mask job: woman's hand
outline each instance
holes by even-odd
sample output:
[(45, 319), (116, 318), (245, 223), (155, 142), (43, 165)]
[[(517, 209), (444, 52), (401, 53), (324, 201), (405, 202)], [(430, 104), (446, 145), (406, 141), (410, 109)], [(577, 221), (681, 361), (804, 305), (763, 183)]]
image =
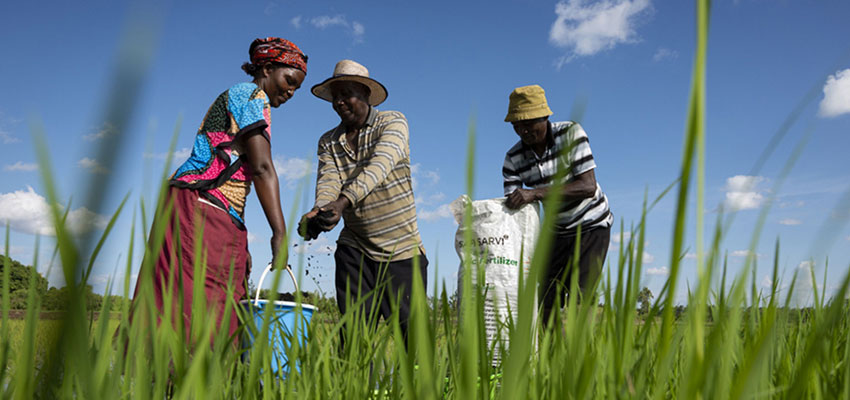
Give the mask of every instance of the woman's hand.
[(288, 252), (285, 247), (284, 239), (284, 235), (273, 235), (270, 241), (272, 252), (272, 269), (275, 269), (280, 266), (286, 266), (288, 262)]

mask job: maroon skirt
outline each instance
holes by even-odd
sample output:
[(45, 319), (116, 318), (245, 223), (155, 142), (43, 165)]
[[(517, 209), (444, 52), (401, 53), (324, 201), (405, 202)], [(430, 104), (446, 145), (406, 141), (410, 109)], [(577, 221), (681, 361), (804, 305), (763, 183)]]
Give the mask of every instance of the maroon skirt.
[[(203, 200), (195, 190), (171, 187), (165, 202), (173, 201), (173, 211), (168, 221), (162, 221), (163, 216), (157, 214), (155, 224), (167, 222), (162, 245), (151, 253), (154, 257), (152, 281), (156, 307), (160, 313), (156, 322), (161, 322), (165, 296), (169, 296), (169, 288), (173, 287), (171, 295), (174, 328), (178, 329), (177, 323), (184, 323), (187, 341), (191, 340), (192, 313), (195, 282), (196, 234), (202, 228), (200, 259), (205, 275), (203, 284), (205, 304), (204, 315), (216, 317), (216, 328), (220, 330), (227, 304), (231, 300), (228, 332), (232, 337), (239, 325), (236, 308), (246, 293), (246, 280), (250, 270), (250, 256), (247, 243), (247, 232), (238, 228), (227, 212)], [(143, 277), (139, 275), (135, 290), (134, 299), (138, 296)], [(228, 286), (232, 287), (232, 298), (227, 297)], [(175, 227), (179, 228), (179, 237), (175, 233)]]

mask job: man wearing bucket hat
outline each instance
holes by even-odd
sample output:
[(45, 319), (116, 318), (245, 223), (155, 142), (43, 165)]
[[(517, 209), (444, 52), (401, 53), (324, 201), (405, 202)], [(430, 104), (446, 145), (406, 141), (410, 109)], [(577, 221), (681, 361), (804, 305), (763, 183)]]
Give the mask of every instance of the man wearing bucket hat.
[(608, 248), (613, 217), (607, 199), (596, 180), (594, 171), (596, 167), (586, 133), (578, 123), (572, 121), (550, 122), (548, 117), (553, 114), (548, 105), (543, 88), (537, 85), (517, 87), (509, 96), (509, 108), (505, 121), (511, 123), (520, 140), (506, 154), (503, 169), (505, 205), (513, 210), (533, 201), (542, 201), (552, 186), (559, 165), (566, 170), (560, 186), (558, 213), (555, 224), (554, 241), (548, 263), (541, 281), (543, 316), (547, 323), (557, 300), (563, 304), (571, 282), (573, 257), (578, 255), (578, 286), (585, 296), (593, 296), (588, 291), (594, 288), (600, 274)]
[[(366, 313), (373, 309), (373, 301), (377, 302), (375, 310), (387, 320), (392, 314), (391, 303), (398, 300), (399, 323), (406, 337), (410, 298), (414, 273), (420, 274), (422, 282), (426, 283), (426, 268), (428, 264), (418, 229), (410, 168), (408, 123), (404, 115), (396, 111), (380, 111), (375, 108), (387, 98), (387, 90), (381, 83), (369, 77), (369, 71), (362, 65), (350, 60), (342, 60), (336, 64), (333, 76), (312, 87), (312, 94), (330, 103), (340, 118), (340, 124), (323, 134), (319, 140), (315, 207), (302, 217), (298, 232), (309, 241), (334, 228), (342, 217), (344, 222), (335, 253), (335, 281), (338, 306), (343, 314), (349, 305), (366, 296), (360, 309)], [(377, 322), (378, 315), (366, 316)]]

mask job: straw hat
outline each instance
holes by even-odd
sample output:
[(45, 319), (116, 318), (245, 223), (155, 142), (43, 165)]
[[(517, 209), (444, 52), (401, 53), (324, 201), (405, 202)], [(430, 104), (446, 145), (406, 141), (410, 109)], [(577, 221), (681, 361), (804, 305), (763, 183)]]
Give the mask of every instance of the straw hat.
[(538, 118), (548, 116), (553, 114), (548, 105), (543, 88), (538, 85), (531, 85), (515, 88), (509, 97), (509, 107), (505, 122), (513, 122)]
[(360, 83), (366, 86), (370, 89), (370, 95), (368, 101), (371, 106), (376, 106), (383, 102), (388, 96), (386, 88), (379, 82), (369, 77), (369, 73), (366, 67), (352, 60), (341, 60), (336, 65), (332, 77), (327, 79), (311, 88), (311, 92), (319, 98), (330, 102), (332, 99), (330, 84), (337, 81), (351, 81)]

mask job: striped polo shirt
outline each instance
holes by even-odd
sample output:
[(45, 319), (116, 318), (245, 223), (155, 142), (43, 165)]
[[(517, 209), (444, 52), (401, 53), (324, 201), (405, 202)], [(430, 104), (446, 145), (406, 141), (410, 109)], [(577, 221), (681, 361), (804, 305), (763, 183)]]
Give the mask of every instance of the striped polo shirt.
[(357, 149), (352, 149), (345, 137), (345, 128), (341, 124), (321, 136), (318, 146), (318, 167), (316, 191), (316, 206), (321, 207), (343, 195), (352, 203), (343, 213), (344, 225), (337, 243), (357, 248), (374, 261), (397, 261), (411, 258), (417, 254), (425, 254), (418, 229), (410, 168), (408, 123), (404, 115), (396, 111), (379, 111), (371, 107), (365, 125), (359, 132)]
[[(550, 122), (547, 134), (547, 144), (545, 152), (542, 156), (538, 156), (531, 147), (525, 145), (521, 140), (507, 152), (503, 166), (504, 192), (506, 196), (525, 185), (531, 188), (549, 187), (557, 169), (556, 161), (563, 148), (567, 148), (567, 157), (561, 165), (568, 170), (563, 182), (565, 184), (573, 181), (575, 177), (596, 167), (591, 151), (586, 133), (579, 124), (571, 121)], [(607, 198), (598, 183), (594, 195), (589, 198), (565, 201), (560, 207), (556, 222), (556, 230), (562, 233), (574, 233), (580, 224), (584, 230), (600, 227), (610, 227), (613, 221), (613, 215), (610, 211)]]

